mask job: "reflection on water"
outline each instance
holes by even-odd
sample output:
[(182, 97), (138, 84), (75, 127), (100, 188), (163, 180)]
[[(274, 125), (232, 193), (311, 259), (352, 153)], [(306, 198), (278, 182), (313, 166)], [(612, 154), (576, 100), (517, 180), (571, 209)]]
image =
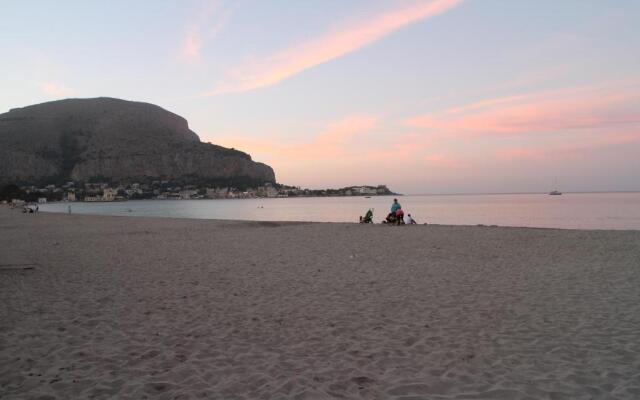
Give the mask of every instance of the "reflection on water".
[[(561, 196), (551, 196), (544, 194), (403, 196), (398, 198), (406, 213), (410, 213), (420, 223), (463, 225), (484, 224), (489, 225), (591, 229), (640, 229), (640, 193), (590, 193), (586, 194), (565, 194)], [(66, 212), (70, 204), (74, 213), (133, 216), (184, 218), (289, 221), (354, 222), (370, 208), (374, 208), (374, 221), (379, 222), (383, 220), (390, 207), (393, 198), (388, 196), (374, 197), (369, 198), (357, 197), (294, 198), (230, 200), (151, 200), (110, 203), (68, 203), (48, 204), (41, 207), (41, 211)]]

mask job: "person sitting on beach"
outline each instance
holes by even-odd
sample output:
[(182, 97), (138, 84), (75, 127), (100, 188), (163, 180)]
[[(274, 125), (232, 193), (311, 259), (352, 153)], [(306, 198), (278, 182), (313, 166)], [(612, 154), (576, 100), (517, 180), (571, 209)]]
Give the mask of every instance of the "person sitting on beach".
[(389, 214), (387, 215), (386, 219), (386, 223), (393, 224), (398, 224), (397, 214), (398, 210), (401, 210), (401, 206), (398, 202), (398, 200), (394, 198), (393, 202), (391, 206), (391, 210)]
[(395, 213), (396, 221), (396, 225), (399, 225), (404, 224), (404, 213), (402, 209), (403, 208), (398, 208)]
[(385, 220), (382, 221), (382, 223), (390, 224), (395, 223), (395, 213), (390, 212), (386, 217)]
[(373, 210), (371, 209), (369, 209), (363, 218), (361, 215), (360, 219), (360, 223), (373, 223)]
[(411, 214), (407, 214), (407, 215), (404, 219), (405, 224), (409, 225), (416, 224), (417, 224), (416, 220), (412, 218)]

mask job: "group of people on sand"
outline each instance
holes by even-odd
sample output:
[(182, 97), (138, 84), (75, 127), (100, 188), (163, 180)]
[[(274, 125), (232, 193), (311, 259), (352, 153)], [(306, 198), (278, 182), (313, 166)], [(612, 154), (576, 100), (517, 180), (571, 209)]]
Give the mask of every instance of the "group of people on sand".
[[(386, 218), (382, 223), (396, 225), (408, 225), (417, 224), (416, 220), (409, 214), (405, 215), (401, 205), (400, 204), (397, 199), (394, 199), (389, 213)], [(369, 209), (364, 217), (360, 215), (360, 223), (373, 223), (373, 209)]]
[(383, 223), (387, 223), (397, 225), (408, 225), (417, 224), (417, 223), (410, 214), (405, 215), (401, 205), (400, 204), (397, 199), (394, 199), (391, 208), (390, 212)]

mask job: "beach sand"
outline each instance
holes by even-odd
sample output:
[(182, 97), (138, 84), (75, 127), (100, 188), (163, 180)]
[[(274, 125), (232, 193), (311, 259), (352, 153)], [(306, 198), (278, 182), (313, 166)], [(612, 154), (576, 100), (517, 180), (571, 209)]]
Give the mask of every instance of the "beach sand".
[(587, 231), (489, 227), (405, 226), (311, 223), (284, 223), (136, 218), (52, 214), (24, 215), (0, 206), (0, 399), (10, 399), (438, 399), (640, 399), (640, 231)]

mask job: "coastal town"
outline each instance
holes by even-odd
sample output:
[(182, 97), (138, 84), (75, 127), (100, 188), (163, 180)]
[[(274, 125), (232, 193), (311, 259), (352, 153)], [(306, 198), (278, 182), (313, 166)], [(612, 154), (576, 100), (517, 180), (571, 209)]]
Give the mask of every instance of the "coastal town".
[(81, 183), (70, 181), (62, 185), (47, 185), (43, 186), (27, 185), (20, 186), (10, 185), (0, 189), (0, 199), (7, 202), (12, 201), (24, 201), (36, 203), (43, 203), (60, 201), (69, 202), (108, 202), (149, 199), (162, 200), (232, 199), (269, 198), (304, 197), (361, 196), (395, 195), (385, 185), (371, 186), (354, 186), (335, 189), (311, 190), (298, 187), (267, 183), (262, 186), (253, 188), (221, 187), (210, 187), (195, 185), (183, 185), (169, 181), (156, 180), (148, 183), (113, 184), (104, 182), (90, 183)]

